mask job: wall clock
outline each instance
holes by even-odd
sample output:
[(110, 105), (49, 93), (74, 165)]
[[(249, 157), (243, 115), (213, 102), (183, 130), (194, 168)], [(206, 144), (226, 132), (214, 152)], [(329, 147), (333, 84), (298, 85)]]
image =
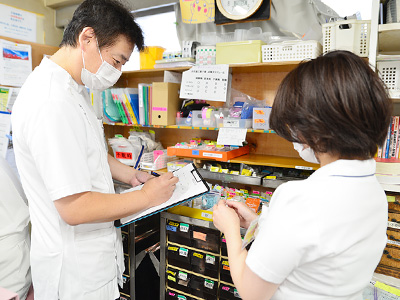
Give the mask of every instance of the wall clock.
[(229, 19), (234, 20), (243, 20), (251, 16), (259, 9), (262, 4), (264, 0), (216, 0), (217, 6), (222, 15)]

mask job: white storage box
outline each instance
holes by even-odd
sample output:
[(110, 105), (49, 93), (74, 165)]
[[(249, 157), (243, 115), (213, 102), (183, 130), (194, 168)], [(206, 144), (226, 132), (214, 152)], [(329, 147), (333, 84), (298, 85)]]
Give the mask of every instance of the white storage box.
[(331, 23), (322, 24), (323, 38), (323, 52), (324, 54), (330, 51), (337, 50), (346, 50), (354, 53), (362, 57), (368, 57), (369, 48), (370, 32), (370, 20), (343, 20), (345, 21), (329, 22)]
[(152, 152), (147, 153), (143, 153), (142, 157), (140, 161), (140, 167), (141, 169), (150, 170), (157, 170), (162, 169), (167, 167), (167, 163), (175, 159), (177, 159), (173, 156), (169, 156), (167, 155), (167, 151), (166, 149), (164, 150), (156, 150)]
[(322, 52), (322, 47), (320, 43), (316, 41), (287, 41), (280, 43), (276, 43), (269, 45), (262, 45), (262, 61), (265, 62), (288, 61), (300, 61), (306, 59), (310, 59), (318, 57)]
[(378, 60), (377, 65), (378, 73), (380, 77), (387, 87), (391, 98), (400, 98), (400, 61), (385, 61), (379, 62)]

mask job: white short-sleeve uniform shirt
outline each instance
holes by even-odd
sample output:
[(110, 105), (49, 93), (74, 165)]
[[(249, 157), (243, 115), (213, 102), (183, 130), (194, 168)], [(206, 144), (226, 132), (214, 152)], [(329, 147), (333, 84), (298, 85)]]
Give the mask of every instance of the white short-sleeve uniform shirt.
[(32, 226), (31, 257), (32, 276), (36, 300), (70, 299), (76, 300), (83, 299), (110, 300), (119, 297), (117, 282), (122, 281), (123, 257), (120, 231), (110, 222), (70, 226), (62, 220), (53, 202), (66, 196), (88, 191), (107, 193), (114, 193), (112, 178), (108, 163), (103, 131), (94, 113), (87, 90), (72, 79), (68, 72), (45, 57), (40, 65), (30, 74), (22, 88), (13, 109), (12, 119), (13, 133), (16, 161), (26, 195), (28, 199)]
[(350, 160), (338, 160), (317, 170), (306, 180), (288, 182), (278, 187), (274, 194), (269, 207), (261, 215), (259, 221), (259, 232), (249, 251), (246, 263), (252, 271), (264, 280), (280, 285), (272, 299), (320, 300), (329, 299), (362, 299), (362, 291), (369, 282), (380, 259), (387, 240), (386, 236), (387, 222), (387, 202), (385, 194), (375, 176), (375, 161), (371, 159), (366, 161)]

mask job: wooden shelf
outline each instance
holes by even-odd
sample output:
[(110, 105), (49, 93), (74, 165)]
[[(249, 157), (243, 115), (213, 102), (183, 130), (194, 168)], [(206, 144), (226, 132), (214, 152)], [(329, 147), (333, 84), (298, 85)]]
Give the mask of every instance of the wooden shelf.
[(318, 164), (309, 163), (300, 158), (284, 157), (256, 154), (247, 154), (230, 160), (229, 162), (234, 163), (242, 163), (250, 165), (270, 166), (274, 167), (293, 168), (298, 169), (315, 170), (319, 168)]
[[(228, 66), (232, 69), (232, 73), (250, 73), (273, 72), (288, 72), (295, 68), (301, 61), (284, 61), (282, 62), (270, 62), (262, 63), (240, 64), (231, 64)], [(188, 70), (192, 67), (178, 67), (174, 68), (169, 68), (149, 69), (129, 71), (124, 71), (123, 76), (136, 77), (150, 76), (154, 77), (163, 76), (165, 71), (170, 71), (183, 72)]]
[(380, 24), (378, 28), (378, 52), (389, 53), (400, 53), (400, 23), (390, 23), (388, 24)]
[[(128, 125), (123, 123), (117, 122), (119, 123), (104, 123), (104, 125), (115, 126), (140, 127), (138, 128), (160, 128), (179, 129), (200, 130), (219, 130), (219, 128), (217, 127), (193, 127), (189, 126), (173, 125), (164, 126), (158, 125)], [(276, 133), (272, 130), (263, 130), (253, 129), (249, 128), (248, 130), (247, 128), (247, 132), (262, 133)]]

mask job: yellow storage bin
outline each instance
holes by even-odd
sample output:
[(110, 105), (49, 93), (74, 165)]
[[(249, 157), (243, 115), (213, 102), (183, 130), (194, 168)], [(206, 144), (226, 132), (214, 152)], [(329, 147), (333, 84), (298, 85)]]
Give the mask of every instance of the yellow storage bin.
[(140, 69), (153, 69), (155, 64), (156, 59), (157, 60), (161, 60), (163, 55), (164, 50), (166, 49), (158, 46), (148, 46), (150, 47), (145, 47), (145, 49), (144, 50), (140, 52)]
[(216, 64), (226, 64), (249, 63), (258, 63), (262, 62), (262, 45), (266, 44), (260, 40), (252, 40), (250, 41), (241, 41), (221, 43), (216, 43)]

